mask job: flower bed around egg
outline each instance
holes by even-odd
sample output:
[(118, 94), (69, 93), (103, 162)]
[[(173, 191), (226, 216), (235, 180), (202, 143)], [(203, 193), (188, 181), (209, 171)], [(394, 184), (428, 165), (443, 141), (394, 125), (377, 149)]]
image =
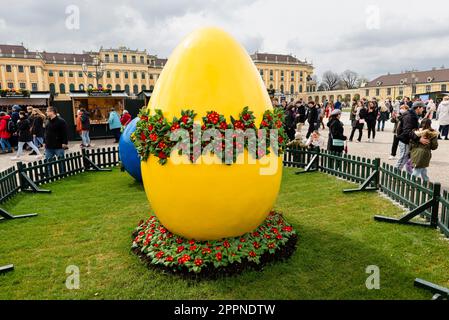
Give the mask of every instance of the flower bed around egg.
[(156, 216), (152, 216), (146, 221), (141, 221), (133, 233), (132, 251), (138, 255), (151, 268), (156, 268), (173, 273), (189, 276), (200, 276), (215, 278), (220, 275), (229, 275), (241, 273), (244, 269), (253, 269), (260, 270), (266, 263), (290, 258), (296, 249), (297, 235), (293, 227), (286, 222), (282, 214), (277, 212), (271, 212), (262, 225), (255, 230), (240, 237), (225, 239), (217, 241), (202, 241), (188, 240), (173, 234), (160, 224)]

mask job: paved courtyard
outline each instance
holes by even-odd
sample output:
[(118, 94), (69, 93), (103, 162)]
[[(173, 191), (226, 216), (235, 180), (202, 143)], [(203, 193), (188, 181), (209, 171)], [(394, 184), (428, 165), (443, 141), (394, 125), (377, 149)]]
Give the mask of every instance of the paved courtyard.
[[(350, 154), (373, 158), (377, 157), (381, 158), (383, 162), (394, 164), (396, 160), (388, 160), (390, 153), (393, 137), (392, 133), (393, 125), (391, 122), (386, 122), (385, 132), (376, 132), (376, 138), (374, 143), (367, 143), (367, 132), (365, 128), (361, 144), (354, 142), (348, 144), (348, 150)], [(429, 176), (432, 182), (439, 182), (447, 189), (449, 189), (449, 141), (445, 141), (439, 140), (439, 146), (438, 150), (434, 151), (429, 170)], [(11, 154), (0, 155), (0, 171), (13, 166), (15, 161), (10, 160)], [(112, 139), (93, 140), (94, 147), (101, 147), (115, 145)], [(350, 136), (351, 129), (349, 118), (349, 113), (343, 113), (342, 119), (345, 125), (345, 135)], [(79, 142), (71, 142), (69, 152), (80, 151)], [(35, 161), (35, 157), (25, 155), (22, 159), (23, 162)], [(327, 143), (328, 132), (327, 127), (323, 135)], [(434, 120), (434, 128), (438, 129), (438, 123)], [(304, 135), (305, 135), (307, 128), (304, 128)]]

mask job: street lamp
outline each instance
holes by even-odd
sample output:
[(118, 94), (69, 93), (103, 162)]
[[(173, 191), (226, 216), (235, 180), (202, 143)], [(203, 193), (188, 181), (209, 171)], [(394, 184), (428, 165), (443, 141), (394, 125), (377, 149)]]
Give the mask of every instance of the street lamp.
[[(94, 56), (92, 66), (95, 67), (94, 78), (95, 76), (96, 83), (97, 88), (98, 86), (99, 80), (103, 77), (105, 69), (103, 63), (99, 58), (95, 57)], [(90, 72), (88, 70), (88, 64), (84, 62), (83, 62), (82, 66), (82, 70), (84, 74), (88, 77)]]
[(411, 76), (412, 82), (411, 80), (412, 91), (412, 95), (416, 96), (416, 85), (418, 81), (419, 80), (417, 76), (413, 73)]

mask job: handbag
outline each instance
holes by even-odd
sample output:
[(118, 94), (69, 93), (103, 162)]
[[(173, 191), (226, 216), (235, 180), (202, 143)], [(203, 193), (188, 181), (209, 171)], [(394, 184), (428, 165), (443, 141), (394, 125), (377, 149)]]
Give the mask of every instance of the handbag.
[(332, 145), (335, 147), (344, 147), (345, 143), (345, 141), (340, 139), (332, 139)]

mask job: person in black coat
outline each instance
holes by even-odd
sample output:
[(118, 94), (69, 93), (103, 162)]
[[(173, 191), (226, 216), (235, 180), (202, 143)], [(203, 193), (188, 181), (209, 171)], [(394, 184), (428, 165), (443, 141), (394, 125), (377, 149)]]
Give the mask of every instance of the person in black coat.
[(27, 118), (25, 111), (20, 111), (19, 115), (19, 119), (17, 122), (17, 128), (18, 128), (17, 132), (18, 140), (18, 149), (17, 153), (15, 157), (11, 158), (13, 160), (19, 160), (23, 152), (23, 148), (26, 143), (36, 154), (38, 159), (43, 158), (38, 148), (33, 144), (32, 139), (31, 129), (30, 122)]
[(286, 114), (285, 121), (285, 129), (287, 134), (290, 141), (294, 140), (296, 125), (296, 114), (295, 109), (293, 105), (289, 105), (285, 113)]
[(90, 115), (89, 113), (85, 108), (81, 109), (81, 122), (82, 132), (81, 130), (82, 146), (85, 147), (90, 147), (91, 143), (89, 134), (90, 128)]
[(348, 140), (344, 133), (344, 129), (343, 124), (340, 120), (341, 116), (341, 110), (335, 109), (331, 114), (329, 121), (327, 125), (329, 128), (329, 136), (327, 150), (333, 152), (341, 154), (344, 150), (344, 141)]
[(307, 121), (309, 125), (308, 131), (306, 137), (308, 139), (312, 133), (316, 130), (319, 122), (319, 113), (316, 105), (314, 101), (309, 101), (308, 104), (308, 108)]
[[(410, 158), (410, 145), (409, 145), (411, 141), (418, 142), (424, 145), (430, 144), (430, 141), (423, 137), (419, 137), (414, 133), (419, 127), (419, 116), (422, 114), (426, 107), (423, 102), (415, 102), (412, 106), (412, 108), (404, 113), (398, 125), (397, 132), (397, 138), (399, 141), (399, 158), (395, 166), (396, 169), (402, 170), (407, 163)], [(407, 168), (410, 174), (411, 172), (411, 168)]]

